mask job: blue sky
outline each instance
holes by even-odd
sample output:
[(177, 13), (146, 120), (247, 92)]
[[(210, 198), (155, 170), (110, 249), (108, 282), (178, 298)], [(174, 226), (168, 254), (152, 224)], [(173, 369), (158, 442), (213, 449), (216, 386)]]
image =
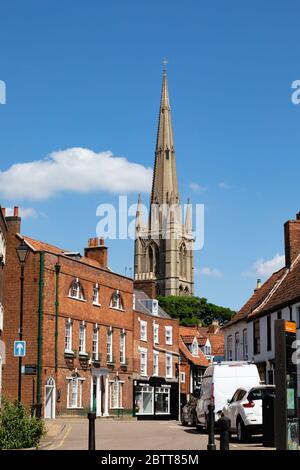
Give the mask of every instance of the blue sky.
[[(162, 58), (168, 57), (168, 76), (174, 128), (178, 172), (182, 201), (190, 196), (193, 203), (205, 203), (205, 248), (196, 254), (196, 293), (214, 302), (238, 309), (251, 293), (256, 281), (283, 261), (283, 223), (299, 212), (300, 126), (300, 107), (291, 103), (291, 83), (300, 78), (299, 54), (300, 6), (296, 0), (242, 2), (238, 0), (217, 1), (187, 0), (142, 1), (134, 0), (71, 0), (13, 0), (1, 4), (0, 55), (0, 79), (6, 82), (8, 103), (0, 106), (0, 199), (2, 206), (20, 205), (24, 208), (23, 233), (72, 250), (82, 250), (88, 238), (95, 235), (97, 205), (103, 202), (115, 202), (126, 170), (136, 184), (129, 179), (122, 195), (130, 188), (129, 201), (135, 203), (138, 190), (142, 190), (153, 161), (162, 74)], [(83, 175), (84, 187), (79, 190), (57, 190), (57, 177), (50, 173), (46, 183), (51, 187), (46, 195), (44, 181), (32, 176), (38, 162), (55, 151), (63, 151), (76, 147), (88, 149), (92, 158), (110, 150), (115, 157), (126, 157), (125, 170), (114, 174), (113, 157), (109, 157), (108, 175), (99, 174), (99, 189), (95, 183), (96, 173), (91, 164), (91, 175)], [(108, 241), (110, 263), (113, 269), (124, 273), (125, 266), (133, 266), (133, 241)], [(32, 167), (17, 167), (30, 172), (24, 191), (10, 183), (11, 165), (32, 162)], [(142, 201), (149, 203), (146, 191)], [(60, 187), (69, 186), (64, 180)]]

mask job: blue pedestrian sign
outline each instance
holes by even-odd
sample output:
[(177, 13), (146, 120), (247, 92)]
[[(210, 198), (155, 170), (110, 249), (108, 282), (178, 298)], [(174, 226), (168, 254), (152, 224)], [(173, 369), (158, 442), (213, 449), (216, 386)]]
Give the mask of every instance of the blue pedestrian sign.
[(14, 356), (17, 357), (25, 357), (26, 355), (26, 341), (14, 341)]

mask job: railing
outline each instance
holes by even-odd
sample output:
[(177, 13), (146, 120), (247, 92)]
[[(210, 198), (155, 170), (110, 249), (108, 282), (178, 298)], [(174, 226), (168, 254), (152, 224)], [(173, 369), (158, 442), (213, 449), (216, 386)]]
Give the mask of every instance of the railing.
[(109, 412), (110, 417), (116, 418), (118, 419), (122, 419), (136, 416), (135, 411), (134, 409), (127, 409), (119, 408), (117, 409), (111, 409)]

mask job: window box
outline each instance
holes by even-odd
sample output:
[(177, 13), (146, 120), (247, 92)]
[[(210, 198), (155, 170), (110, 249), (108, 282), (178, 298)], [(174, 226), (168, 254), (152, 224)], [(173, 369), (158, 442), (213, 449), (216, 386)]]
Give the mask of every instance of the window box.
[(79, 352), (78, 355), (80, 361), (86, 361), (90, 359), (90, 353), (86, 352)]
[(65, 350), (64, 353), (64, 357), (67, 359), (72, 359), (76, 357), (76, 352), (74, 351), (69, 350)]
[(124, 361), (120, 363), (120, 367), (123, 369), (127, 369), (128, 365), (128, 358), (125, 358), (125, 361)]
[(97, 354), (92, 356), (92, 362), (94, 367), (100, 367), (101, 359), (100, 353)]
[(113, 355), (109, 356), (107, 356), (107, 365), (109, 366), (113, 366), (115, 363), (115, 359)]

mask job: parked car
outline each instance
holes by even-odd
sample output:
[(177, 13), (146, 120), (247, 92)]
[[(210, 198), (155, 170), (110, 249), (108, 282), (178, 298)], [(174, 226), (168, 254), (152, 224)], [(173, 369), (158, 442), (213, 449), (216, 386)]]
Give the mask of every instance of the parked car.
[(183, 426), (190, 425), (195, 426), (196, 424), (196, 409), (197, 401), (200, 395), (200, 388), (197, 389), (196, 388), (187, 403), (183, 406), (181, 416), (181, 421)]
[(257, 387), (245, 387), (237, 389), (232, 398), (224, 407), (222, 411), (223, 415), (230, 419), (230, 433), (237, 433), (237, 438), (239, 442), (243, 442), (253, 435), (262, 433), (263, 418), (262, 417), (263, 397), (268, 394), (275, 394), (275, 385), (261, 385)]
[(199, 428), (203, 426), (207, 429), (208, 419), (208, 407), (210, 404), (215, 406), (215, 422), (218, 420), (224, 407), (237, 389), (241, 387), (252, 387), (260, 385), (260, 379), (258, 370), (256, 365), (252, 363), (239, 361), (233, 361), (229, 362), (223, 362), (211, 365), (206, 370), (203, 377), (200, 397), (197, 402), (196, 411), (196, 427)]

